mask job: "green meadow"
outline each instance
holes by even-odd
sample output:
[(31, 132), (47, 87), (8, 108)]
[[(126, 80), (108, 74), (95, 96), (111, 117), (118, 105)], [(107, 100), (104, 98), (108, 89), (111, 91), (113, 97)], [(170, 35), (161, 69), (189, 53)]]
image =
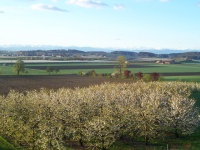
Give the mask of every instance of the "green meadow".
[(175, 64), (163, 64), (147, 63), (143, 63), (140, 65), (144, 65), (149, 67), (139, 68), (129, 68), (131, 71), (135, 73), (140, 71), (141, 72), (146, 73), (155, 72), (162, 73), (166, 73), (183, 72), (200, 72), (200, 63), (195, 63), (189, 64), (191, 63)]
[(182, 81), (185, 82), (183, 81), (190, 82), (200, 82), (200, 76), (165, 76), (167, 77), (162, 77), (164, 81)]
[[(87, 72), (91, 70), (92, 69), (86, 69), (88, 65), (89, 66), (95, 66), (91, 68), (98, 74), (110, 74), (114, 72), (115, 71), (114, 67), (106, 68), (105, 69), (100, 67), (100, 66), (105, 65), (103, 66), (111, 65), (115, 66), (114, 62), (51, 62), (43, 63), (37, 62), (39, 63), (25, 63), (26, 72), (24, 73), (20, 73), (20, 75), (48, 75), (48, 72), (43, 68), (46, 67), (60, 67), (71, 66), (72, 68), (70, 69), (60, 69), (59, 73), (52, 72), (51, 75), (58, 75), (77, 74), (81, 71)], [(150, 73), (154, 72), (161, 73), (191, 73), (191, 75), (187, 76), (162, 76), (162, 80), (163, 79), (167, 81), (177, 81), (175, 80), (183, 81), (200, 82), (200, 77), (198, 76), (192, 75), (192, 72), (200, 72), (200, 63), (192, 63), (172, 64), (166, 64), (146, 63), (132, 63), (129, 65), (135, 65), (140, 67), (127, 67), (127, 69), (134, 73), (142, 72), (143, 73)], [(15, 64), (10, 64), (12, 63), (6, 65), (2, 63), (0, 63), (0, 71), (1, 75), (16, 75), (16, 74), (13, 70), (13, 65)], [(76, 69), (76, 66), (81, 66), (81, 69)], [(43, 69), (39, 69), (42, 65)], [(31, 67), (36, 67), (32, 70)], [(75, 67), (73, 70), (73, 65)]]

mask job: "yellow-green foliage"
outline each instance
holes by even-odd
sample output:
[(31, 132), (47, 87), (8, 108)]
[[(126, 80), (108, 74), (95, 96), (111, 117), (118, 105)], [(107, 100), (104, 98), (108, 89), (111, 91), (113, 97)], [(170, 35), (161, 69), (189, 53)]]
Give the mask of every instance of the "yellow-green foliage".
[(87, 88), (66, 89), (62, 88), (57, 91), (41, 89), (40, 91), (30, 91), (23, 94), (12, 91), (5, 97), (0, 97), (0, 134), (4, 135), (13, 141), (13, 144), (30, 149), (65, 149), (63, 145), (66, 140), (72, 140), (79, 141), (82, 146), (85, 145), (102, 149), (107, 149), (119, 138), (123, 135), (128, 135), (134, 137), (143, 137), (147, 145), (149, 139), (165, 135), (170, 132), (178, 137), (182, 134), (189, 134), (193, 133), (199, 122), (199, 113), (198, 109), (194, 107), (195, 101), (189, 98), (192, 90), (200, 90), (200, 85), (193, 83), (171, 82), (137, 82), (135, 83), (120, 83), (116, 84), (107, 83), (100, 85), (91, 86)]

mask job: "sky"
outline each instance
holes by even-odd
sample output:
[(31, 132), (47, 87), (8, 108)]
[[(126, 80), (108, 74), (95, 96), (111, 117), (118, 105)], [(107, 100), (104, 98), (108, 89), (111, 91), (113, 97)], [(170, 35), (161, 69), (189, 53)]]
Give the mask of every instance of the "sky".
[(49, 45), (86, 47), (136, 49), (147, 48), (164, 49), (162, 48), (175, 49), (200, 49), (200, 0), (0, 0), (0, 45)]

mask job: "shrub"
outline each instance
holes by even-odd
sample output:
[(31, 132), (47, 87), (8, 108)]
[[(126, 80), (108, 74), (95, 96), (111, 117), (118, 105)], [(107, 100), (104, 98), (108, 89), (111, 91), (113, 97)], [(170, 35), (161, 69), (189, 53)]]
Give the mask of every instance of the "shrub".
[(46, 72), (49, 73), (50, 76), (50, 73), (54, 71), (54, 68), (52, 67), (46, 67)]
[(129, 78), (130, 76), (131, 71), (129, 70), (125, 70), (123, 74), (125, 78)]
[(83, 76), (87, 74), (83, 71), (80, 71), (79, 70), (78, 75)]
[(134, 74), (135, 73), (130, 73), (129, 76), (129, 78), (134, 79), (135, 79)]
[(118, 78), (121, 77), (121, 76), (118, 70), (115, 70), (114, 73), (113, 73), (110, 75), (114, 78)]
[(139, 72), (135, 74), (136, 78), (140, 80), (143, 78), (143, 73)]
[(54, 70), (56, 74), (61, 71), (60, 70), (60, 69), (56, 67), (52, 69)]
[(107, 79), (108, 78), (112, 78), (111, 74), (106, 74)]
[(102, 75), (101, 73), (96, 76), (102, 78), (103, 77), (103, 73)]
[(143, 81), (147, 82), (152, 81), (152, 78), (150, 74), (144, 74), (142, 78)]
[(94, 76), (95, 78), (96, 74), (95, 70), (91, 70), (87, 72), (86, 75), (89, 76)]
[(154, 81), (158, 81), (160, 77), (160, 75), (158, 73), (154, 72), (150, 74), (151, 76), (151, 80)]

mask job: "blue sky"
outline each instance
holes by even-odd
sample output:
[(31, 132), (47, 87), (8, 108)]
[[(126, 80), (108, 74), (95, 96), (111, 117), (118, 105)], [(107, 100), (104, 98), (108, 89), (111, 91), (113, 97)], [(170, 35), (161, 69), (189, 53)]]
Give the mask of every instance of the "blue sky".
[(127, 49), (144, 48), (154, 48), (159, 49), (163, 48), (178, 49), (200, 49), (200, 0), (0, 0), (0, 45), (9, 45), (13, 44), (22, 45), (47, 45), (70, 46), (78, 46), (82, 47), (87, 46), (91, 47), (114, 48), (123, 48)]

